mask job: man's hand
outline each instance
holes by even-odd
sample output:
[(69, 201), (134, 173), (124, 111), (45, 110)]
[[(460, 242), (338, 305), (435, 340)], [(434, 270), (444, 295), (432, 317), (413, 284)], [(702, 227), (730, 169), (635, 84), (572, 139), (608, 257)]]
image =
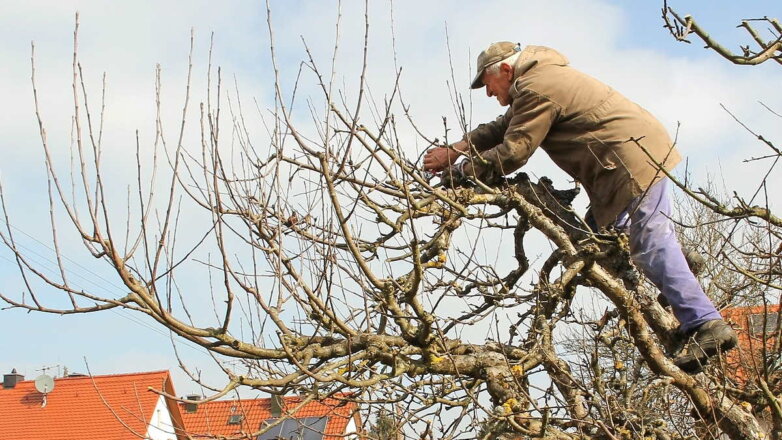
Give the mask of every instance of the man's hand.
[(439, 172), (454, 164), (460, 155), (460, 154), (451, 148), (445, 147), (436, 147), (429, 150), (424, 157), (423, 166), (424, 166), (424, 170), (432, 172)]
[(454, 164), (459, 157), (468, 147), (467, 143), (463, 141), (460, 141), (449, 147), (436, 147), (429, 150), (424, 157), (423, 164), (424, 170), (432, 172), (440, 172)]

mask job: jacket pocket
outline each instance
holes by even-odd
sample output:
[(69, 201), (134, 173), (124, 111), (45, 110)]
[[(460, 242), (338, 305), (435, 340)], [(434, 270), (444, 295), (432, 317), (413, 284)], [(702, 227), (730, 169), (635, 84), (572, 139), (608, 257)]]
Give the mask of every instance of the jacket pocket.
[[(587, 150), (587, 154), (601, 167), (605, 170), (613, 170), (617, 168), (616, 160), (618, 159), (610, 146), (599, 140), (599, 139), (594, 138), (585, 142), (585, 147)], [(591, 137), (591, 132), (586, 135)]]

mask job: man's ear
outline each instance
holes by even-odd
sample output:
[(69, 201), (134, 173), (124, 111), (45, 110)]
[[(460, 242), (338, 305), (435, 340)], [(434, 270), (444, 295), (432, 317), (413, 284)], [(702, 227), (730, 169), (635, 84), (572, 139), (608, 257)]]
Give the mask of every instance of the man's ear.
[(506, 63), (502, 63), (500, 66), (500, 72), (504, 75), (508, 75), (509, 78), (512, 77), (514, 69), (513, 67)]

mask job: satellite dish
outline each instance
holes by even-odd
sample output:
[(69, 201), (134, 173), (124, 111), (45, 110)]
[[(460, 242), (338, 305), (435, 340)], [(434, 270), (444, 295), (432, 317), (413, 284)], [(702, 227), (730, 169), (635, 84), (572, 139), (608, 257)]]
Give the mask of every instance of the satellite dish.
[(52, 391), (54, 387), (54, 380), (52, 377), (45, 374), (42, 374), (35, 379), (35, 388), (41, 393), (45, 395)]

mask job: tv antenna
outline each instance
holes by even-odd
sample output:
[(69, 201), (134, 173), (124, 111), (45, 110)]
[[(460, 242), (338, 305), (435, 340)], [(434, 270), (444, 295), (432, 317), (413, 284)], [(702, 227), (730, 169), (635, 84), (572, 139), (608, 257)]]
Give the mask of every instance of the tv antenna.
[(47, 403), (47, 394), (53, 390), (55, 384), (54, 380), (50, 375), (42, 374), (36, 378), (34, 382), (36, 390), (43, 394), (43, 398), (41, 407), (45, 407)]
[(46, 375), (49, 370), (57, 369), (57, 376), (59, 376), (60, 370), (61, 365), (57, 364), (55, 365), (45, 366), (40, 369), (36, 371), (41, 371), (43, 375)]

